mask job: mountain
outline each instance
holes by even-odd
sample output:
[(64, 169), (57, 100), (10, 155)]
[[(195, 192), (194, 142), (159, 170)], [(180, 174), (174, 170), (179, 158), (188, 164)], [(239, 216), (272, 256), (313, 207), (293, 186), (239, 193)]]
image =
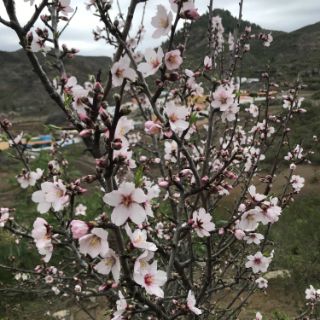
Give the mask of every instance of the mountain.
[[(0, 51), (0, 113), (15, 112), (19, 114), (25, 114), (30, 113), (30, 110), (35, 110), (38, 115), (49, 114), (57, 110), (55, 105), (48, 97), (48, 95), (41, 85), (40, 81), (33, 71), (23, 50), (19, 50), (15, 52), (8, 52)], [(106, 75), (111, 63), (110, 59), (105, 57), (93, 57), (75, 56), (74, 58), (66, 60), (66, 69), (68, 74), (76, 76), (80, 84), (88, 80), (90, 74), (94, 73), (95, 76), (100, 69)], [(42, 64), (43, 68), (47, 71), (52, 79), (58, 74), (54, 67), (44, 63), (43, 56), (37, 55)]]
[[(266, 63), (270, 63), (271, 73), (281, 79), (294, 78), (299, 74), (311, 89), (320, 89), (320, 22), (289, 33), (277, 31), (264, 30), (261, 26), (243, 20), (239, 29), (243, 30), (246, 26), (251, 25), (253, 33), (272, 32), (274, 40), (269, 48), (265, 48), (261, 43), (252, 41), (250, 52), (246, 55), (243, 61), (242, 76), (259, 78), (260, 73), (265, 70)], [(0, 113), (14, 111), (20, 114), (29, 114), (32, 109), (41, 115), (52, 113), (56, 108), (47, 96), (36, 76), (31, 69), (23, 50), (13, 52), (0, 52)], [(203, 63), (203, 56), (208, 52), (207, 43), (208, 18), (206, 14), (197, 21), (185, 27), (191, 30), (187, 43), (187, 56), (190, 62), (183, 67), (195, 68)], [(74, 75), (78, 78), (78, 82), (82, 83), (87, 80), (89, 74), (96, 74), (101, 68), (104, 80), (111, 62), (109, 58), (76, 56), (75, 58), (67, 60), (66, 66), (69, 74)], [(233, 17), (229, 11), (217, 9), (213, 14), (221, 16), (226, 34), (233, 31), (237, 24), (237, 18)], [(174, 46), (185, 43), (184, 29), (181, 29), (176, 36)], [(52, 78), (57, 74), (52, 66), (44, 65)]]
[[(274, 39), (269, 48), (264, 47), (260, 41), (250, 41), (251, 51), (244, 56), (242, 72), (244, 76), (258, 77), (260, 72), (265, 69), (266, 64), (270, 64), (272, 74), (283, 75), (283, 78), (288, 77), (296, 77), (298, 73), (307, 74), (314, 73), (319, 77), (320, 65), (320, 22), (289, 33), (273, 30), (267, 30), (258, 25), (250, 23), (249, 21), (242, 21), (240, 27), (240, 31), (243, 31), (246, 26), (251, 26), (253, 33), (258, 34), (262, 32), (271, 32)], [(191, 62), (191, 66), (196, 66), (202, 63), (203, 55), (208, 52), (208, 15), (203, 15), (199, 20), (189, 25), (190, 31), (190, 36), (188, 40), (186, 54)], [(237, 25), (238, 20), (227, 10), (217, 9), (213, 11), (213, 16), (220, 15), (226, 34), (232, 32)], [(184, 43), (184, 32), (182, 29), (178, 34), (175, 44)]]

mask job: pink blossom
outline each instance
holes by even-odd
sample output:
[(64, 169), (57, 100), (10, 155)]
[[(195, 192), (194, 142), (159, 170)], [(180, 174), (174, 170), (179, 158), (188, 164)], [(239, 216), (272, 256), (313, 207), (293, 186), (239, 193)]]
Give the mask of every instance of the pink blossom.
[(180, 50), (176, 50), (178, 49), (165, 53), (165, 64), (168, 70), (174, 70), (179, 68), (183, 61)]
[(114, 150), (113, 154), (113, 158), (116, 159), (120, 159), (120, 161), (131, 169), (132, 169), (136, 168), (136, 164), (135, 160), (132, 159), (133, 153), (132, 151), (129, 151), (129, 147), (125, 147), (119, 150)]
[(43, 172), (44, 171), (38, 168), (37, 167), (36, 171), (27, 172), (17, 176), (17, 180), (22, 188), (24, 189), (30, 186), (35, 186), (37, 180), (39, 180), (42, 176)]
[(320, 301), (320, 289), (315, 289), (311, 284), (310, 287), (305, 290), (305, 298), (306, 300), (310, 300), (314, 302), (319, 301)]
[(134, 273), (141, 273), (143, 269), (147, 269), (149, 265), (148, 263), (154, 256), (154, 252), (152, 251), (145, 250), (136, 260), (134, 266)]
[(167, 276), (165, 272), (161, 270), (157, 270), (157, 261), (155, 261), (144, 269), (140, 269), (140, 273), (134, 273), (133, 277), (135, 282), (140, 285), (145, 289), (148, 294), (157, 296), (163, 299), (164, 295), (163, 289), (159, 288), (165, 284), (167, 280)]
[(164, 159), (174, 163), (177, 161), (176, 158), (177, 156), (178, 146), (176, 142), (172, 140), (173, 141), (170, 141), (166, 140), (164, 144), (165, 148), (165, 152)]
[(191, 312), (192, 312), (197, 315), (198, 315), (202, 314), (202, 310), (196, 307), (196, 300), (194, 294), (191, 290), (188, 291), (187, 302), (187, 306)]
[(182, 10), (181, 16), (182, 18), (192, 20), (197, 20), (201, 17), (200, 16), (198, 12), (198, 9), (193, 7), (188, 9), (187, 9), (183, 11)]
[(163, 51), (161, 47), (159, 47), (157, 53), (155, 50), (151, 49), (146, 49), (145, 54), (145, 58), (146, 62), (140, 63), (138, 66), (138, 70), (142, 73), (144, 77), (147, 77), (156, 73), (160, 67), (161, 66), (164, 55)]
[(100, 253), (101, 256), (105, 256), (107, 253), (109, 249), (109, 245), (107, 240), (108, 236), (108, 232), (105, 230), (101, 228), (93, 228), (90, 234), (85, 235), (79, 239), (80, 251), (82, 254), (86, 255), (88, 254), (93, 258), (97, 257)]
[(211, 221), (212, 219), (211, 215), (209, 213), (208, 214), (204, 208), (200, 208), (198, 211), (194, 211), (192, 220), (193, 220), (192, 228), (194, 229), (199, 237), (206, 237), (210, 236), (210, 232), (215, 230), (215, 224)]
[(257, 279), (255, 280), (257, 281), (255, 281), (258, 286), (258, 288), (263, 289), (268, 287), (268, 280), (264, 279), (266, 278), (260, 277)]
[[(185, 11), (194, 10), (196, 10), (194, 4), (193, 0), (185, 0), (183, 1), (182, 2), (181, 13), (185, 13)], [(171, 5), (171, 9), (175, 12), (179, 11), (178, 10), (178, 3), (181, 1), (179, 0), (169, 0)]]
[(139, 224), (143, 222), (146, 218), (146, 212), (142, 204), (148, 199), (141, 188), (135, 188), (135, 185), (133, 183), (125, 182), (119, 186), (119, 189), (107, 194), (103, 197), (103, 201), (107, 204), (114, 207), (111, 217), (112, 222), (118, 226), (122, 225), (130, 218), (135, 224)]
[(65, 186), (60, 178), (56, 181), (52, 182), (45, 182), (41, 184), (41, 190), (37, 191), (32, 194), (32, 201), (38, 203), (37, 210), (41, 213), (45, 213), (49, 211), (51, 206), (55, 212), (59, 211), (63, 209), (67, 205), (69, 201), (69, 197), (67, 194), (66, 186)]
[(282, 211), (282, 208), (277, 205), (278, 204), (278, 200), (275, 196), (275, 198), (271, 198), (270, 201), (264, 201), (262, 202), (260, 207), (255, 207), (258, 211), (258, 221), (265, 225), (269, 223), (274, 223), (278, 221)]
[(77, 216), (81, 215), (85, 216), (86, 214), (87, 207), (84, 205), (80, 203), (75, 209), (75, 215)]
[(46, 46), (45, 42), (47, 41), (41, 37), (40, 37), (35, 33), (33, 33), (32, 38), (32, 40), (30, 48), (32, 52), (37, 52), (42, 51), (45, 53), (51, 50), (51, 48)]
[(247, 260), (248, 260), (245, 265), (247, 269), (248, 268), (251, 268), (253, 273), (266, 272), (268, 268), (271, 261), (271, 257), (265, 257), (259, 250), (255, 255), (251, 255), (247, 256)]
[(125, 319), (122, 316), (122, 315), (126, 310), (128, 305), (127, 304), (126, 300), (123, 295), (121, 291), (118, 291), (118, 295), (119, 299), (116, 302), (117, 310), (118, 311), (114, 312), (113, 317), (111, 320), (120, 320)]
[(252, 117), (256, 118), (259, 114), (259, 109), (255, 104), (251, 103), (249, 108), (245, 110), (248, 111), (252, 116)]
[(122, 117), (121, 117), (117, 124), (117, 125), (115, 133), (115, 138), (121, 139), (125, 146), (126, 146), (128, 142), (127, 141), (125, 137), (126, 134), (130, 131), (134, 129), (134, 123), (132, 119), (128, 119), (128, 118), (124, 116)]
[(72, 220), (70, 224), (71, 229), (72, 233), (74, 239), (78, 239), (82, 237), (88, 233), (89, 229), (89, 227), (87, 223), (83, 221), (79, 220)]
[(153, 121), (149, 120), (150, 121), (146, 121), (144, 125), (145, 129), (145, 132), (149, 134), (157, 134), (161, 133), (162, 126), (159, 124)]
[(179, 133), (183, 132), (185, 130), (189, 127), (189, 122), (185, 120), (188, 115), (189, 117), (190, 112), (189, 111), (186, 107), (182, 106), (177, 106), (173, 101), (169, 101), (166, 106), (164, 110), (167, 115), (169, 119), (171, 129), (176, 132)]
[(262, 314), (259, 312), (257, 312), (254, 320), (262, 320)]
[(256, 187), (252, 185), (248, 188), (248, 191), (250, 195), (254, 201), (259, 202), (263, 201), (266, 197), (267, 196), (257, 193), (256, 192)]
[(244, 239), (246, 235), (244, 231), (241, 229), (236, 229), (234, 232), (234, 234), (236, 238), (236, 239), (241, 240), (243, 240)]
[(111, 69), (112, 77), (112, 83), (114, 87), (116, 87), (121, 86), (124, 80), (127, 79), (132, 80), (130, 81), (135, 81), (137, 76), (135, 71), (133, 70), (135, 69), (130, 68), (130, 60), (128, 56), (125, 56), (121, 58), (120, 57), (119, 61), (115, 62), (112, 67)]
[(34, 240), (37, 248), (40, 255), (44, 256), (43, 260), (47, 263), (50, 261), (52, 254), (53, 250), (53, 246), (51, 240), (51, 234), (50, 227), (47, 222), (47, 221), (42, 218), (38, 218), (34, 221), (33, 228), (32, 233), (31, 233)]
[(107, 253), (103, 256), (103, 258), (98, 264), (94, 266), (94, 269), (99, 273), (104, 275), (108, 275), (111, 272), (113, 276), (115, 282), (118, 283), (120, 278), (120, 270), (121, 268), (120, 263), (120, 259), (112, 249), (109, 249)]
[(212, 69), (212, 59), (208, 56), (206, 56), (204, 60), (204, 67), (206, 71), (207, 69), (207, 71)]
[(225, 120), (229, 121), (229, 122), (237, 120), (236, 119), (236, 115), (239, 111), (241, 109), (237, 106), (238, 105), (234, 103), (230, 105), (226, 108), (226, 109), (222, 114), (221, 118), (225, 123)]
[(290, 178), (290, 182), (294, 190), (294, 191), (299, 192), (300, 192), (303, 187), (304, 187), (305, 179), (302, 177), (298, 175), (292, 175), (291, 180)]
[(153, 17), (151, 21), (152, 26), (156, 28), (156, 29), (153, 33), (152, 37), (155, 38), (159, 38), (166, 35), (170, 32), (171, 29), (173, 16), (171, 12), (167, 13), (167, 12), (166, 8), (162, 5), (158, 5), (157, 8), (157, 12), (156, 16)]
[(157, 249), (156, 245), (154, 243), (150, 242), (147, 241), (147, 234), (146, 230), (144, 230), (136, 229), (132, 234), (132, 232), (128, 224), (126, 224), (125, 229), (130, 239), (133, 246), (137, 248), (143, 249), (151, 251), (156, 251)]
[(4, 226), (8, 220), (9, 218), (9, 212), (0, 212), (0, 227), (4, 227)]
[(245, 231), (251, 231), (255, 230), (258, 226), (258, 221), (259, 215), (258, 217), (259, 211), (256, 209), (250, 209), (242, 214), (240, 220), (237, 225), (237, 229), (238, 228)]
[(59, 0), (59, 9), (63, 15), (68, 16), (68, 14), (74, 11), (74, 9), (70, 7), (70, 4), (71, 0)]
[(257, 245), (261, 243), (261, 240), (265, 239), (263, 238), (265, 237), (261, 234), (257, 233), (250, 233), (244, 237), (243, 240), (244, 240), (248, 243), (246, 244), (253, 244), (251, 243), (257, 244)]
[(230, 106), (233, 105), (234, 101), (233, 89), (235, 89), (231, 86), (224, 86), (220, 85), (215, 91), (213, 94), (213, 99), (212, 106), (217, 109), (221, 111), (227, 111)]

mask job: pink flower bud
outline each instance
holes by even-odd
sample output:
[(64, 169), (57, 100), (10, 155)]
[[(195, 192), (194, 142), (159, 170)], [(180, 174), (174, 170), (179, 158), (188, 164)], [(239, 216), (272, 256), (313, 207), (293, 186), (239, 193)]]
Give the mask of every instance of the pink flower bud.
[(189, 169), (184, 169), (180, 171), (180, 176), (183, 177), (187, 177), (185, 176), (191, 177), (193, 175), (191, 170)]
[(82, 130), (79, 134), (81, 137), (86, 138), (84, 137), (89, 137), (93, 134), (93, 130), (91, 129), (86, 129)]
[(86, 222), (79, 220), (72, 220), (70, 225), (71, 227), (72, 234), (74, 239), (78, 239), (87, 234), (89, 230), (89, 228)]
[(79, 116), (80, 120), (85, 123), (86, 123), (91, 120), (89, 118), (86, 114), (83, 113), (80, 113)]
[(145, 156), (140, 156), (140, 162), (146, 162), (147, 161), (147, 157)]
[(291, 165), (290, 163), (290, 170), (296, 170), (296, 166), (293, 162)]
[(205, 176), (201, 178), (201, 180), (203, 183), (207, 183), (209, 180), (208, 176)]
[(169, 184), (168, 181), (163, 180), (159, 182), (158, 181), (158, 185), (163, 188), (167, 188)]
[(193, 219), (189, 219), (188, 221), (188, 225), (192, 226), (194, 222), (194, 220)]
[(244, 238), (245, 234), (245, 233), (244, 231), (240, 229), (236, 229), (234, 232), (235, 237), (239, 240), (242, 240)]
[(100, 82), (96, 82), (94, 85), (94, 91), (97, 93), (102, 93), (103, 91), (103, 87), (101, 83)]
[(169, 131), (165, 131), (164, 134), (165, 137), (170, 139), (172, 137), (173, 133), (171, 130), (167, 130)]
[(218, 231), (219, 236), (220, 235), (224, 235), (225, 232), (223, 228), (220, 228)]
[(198, 9), (194, 8), (189, 10), (184, 11), (181, 15), (184, 19), (195, 20), (199, 19), (200, 17), (199, 12), (198, 14)]
[(149, 134), (157, 134), (161, 132), (162, 126), (157, 123), (153, 121), (146, 121), (145, 124), (145, 132)]
[(120, 150), (122, 147), (122, 140), (120, 139), (115, 139), (112, 143), (112, 148), (115, 150)]

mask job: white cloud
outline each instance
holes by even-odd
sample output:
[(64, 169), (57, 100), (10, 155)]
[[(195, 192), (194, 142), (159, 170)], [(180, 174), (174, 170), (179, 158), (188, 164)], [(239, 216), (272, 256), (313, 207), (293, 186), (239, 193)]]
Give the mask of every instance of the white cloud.
[[(319, 21), (320, 0), (290, 0), (290, 6), (287, 0), (244, 0), (243, 18), (250, 21), (258, 24), (265, 28), (276, 30), (291, 31), (305, 25)], [(98, 42), (93, 42), (92, 31), (99, 23), (98, 18), (85, 8), (85, 0), (72, 0), (72, 6), (79, 8), (70, 25), (63, 36), (63, 40), (69, 47), (74, 46), (80, 49), (80, 54), (85, 55), (112, 55), (113, 50), (111, 46), (107, 46), (102, 41)], [(157, 0), (148, 0), (145, 17), (145, 25), (147, 31), (144, 44), (148, 46), (157, 46), (166, 38), (163, 38), (157, 41), (151, 38), (152, 30), (150, 23), (152, 17), (155, 13), (157, 4), (166, 4), (169, 9), (169, 0), (155, 1)], [(16, 50), (19, 48), (16, 35), (10, 30), (2, 25), (0, 25), (0, 31), (1, 37), (0, 50)], [(25, 23), (32, 14), (33, 7), (21, 0), (16, 0), (17, 6), (17, 14), (22, 23)], [(239, 0), (214, 0), (215, 7), (227, 9), (234, 15), (238, 15)], [(133, 22), (134, 26), (139, 27), (144, 4), (140, 3), (137, 9), (137, 14)], [(208, 0), (195, 0), (197, 6), (201, 14), (207, 11)], [(119, 0), (124, 14), (125, 13), (131, 0)], [(6, 19), (2, 2), (0, 5), (0, 15)], [(113, 17), (116, 13), (116, 4), (113, 10)]]

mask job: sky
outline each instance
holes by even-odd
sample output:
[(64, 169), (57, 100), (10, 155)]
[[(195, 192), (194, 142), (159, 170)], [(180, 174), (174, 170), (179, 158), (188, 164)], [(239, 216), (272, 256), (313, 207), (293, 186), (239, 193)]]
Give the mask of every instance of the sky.
[[(320, 0), (244, 0), (243, 15), (243, 19), (258, 24), (267, 29), (285, 31), (289, 32), (310, 24), (320, 21)], [(107, 55), (111, 56), (113, 51), (111, 47), (106, 46), (103, 41), (96, 42), (92, 40), (92, 30), (96, 28), (99, 24), (98, 18), (93, 16), (92, 12), (86, 10), (85, 4), (88, 0), (71, 0), (71, 7), (77, 7), (77, 12), (68, 28), (63, 35), (62, 42), (67, 44), (70, 47), (74, 47), (80, 49), (80, 55), (102, 56)], [(155, 15), (157, 3), (165, 5), (169, 8), (169, 0), (148, 0), (145, 18), (146, 33), (142, 50), (146, 47), (155, 47), (165, 40), (165, 36), (159, 40), (152, 39), (153, 28), (150, 23), (152, 16)], [(19, 49), (16, 35), (6, 27), (0, 24), (0, 50), (7, 51), (14, 51)], [(29, 3), (22, 0), (16, 0), (17, 8), (17, 14), (22, 23), (27, 21), (34, 9)], [(226, 9), (230, 11), (234, 16), (238, 16), (239, 0), (214, 0), (214, 7)], [(209, 0), (194, 0), (200, 14), (206, 13)], [(143, 4), (138, 5), (136, 18), (133, 25), (138, 26), (141, 19)], [(129, 5), (130, 0), (118, 0), (124, 13)], [(0, 16), (6, 19), (6, 14), (1, 0), (0, 1)], [(41, 0), (35, 0), (36, 5)], [(115, 16), (115, 9), (113, 12)]]

